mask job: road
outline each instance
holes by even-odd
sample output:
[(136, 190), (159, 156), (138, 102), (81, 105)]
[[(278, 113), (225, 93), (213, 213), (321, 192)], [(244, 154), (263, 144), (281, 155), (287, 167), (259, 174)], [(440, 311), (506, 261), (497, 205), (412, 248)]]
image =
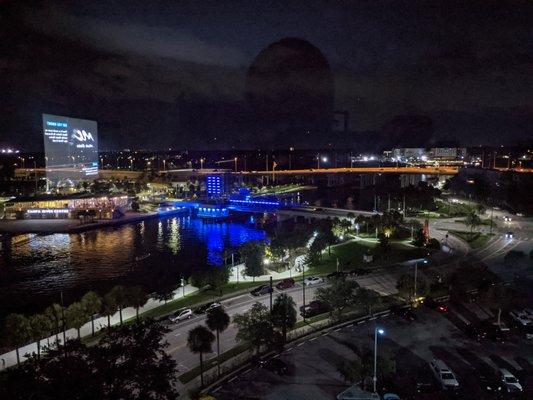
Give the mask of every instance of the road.
[[(526, 250), (532, 246), (533, 224), (531, 220), (517, 217), (509, 223), (503, 223), (504, 212), (495, 210), (494, 214), (498, 227), (493, 230), (495, 234), (485, 247), (474, 251), (464, 242), (450, 235), (447, 240), (451, 249), (449, 253), (440, 252), (431, 257), (429, 264), (424, 264), (418, 260), (418, 272), (432, 280), (437, 274), (446, 275), (455, 269), (461, 261), (484, 262), (494, 269), (502, 270), (502, 258), (509, 250), (520, 248)], [(199, 362), (198, 355), (191, 353), (186, 345), (187, 332), (194, 326), (205, 323), (205, 315), (195, 315), (192, 319), (168, 326), (172, 330), (165, 336), (168, 343), (168, 351), (177, 362), (180, 372), (184, 372), (196, 366)], [(396, 293), (396, 283), (399, 276), (404, 273), (413, 272), (417, 259), (386, 268), (388, 271), (379, 272), (356, 278), (359, 285), (376, 291), (384, 295)], [(257, 301), (269, 306), (269, 296), (254, 297), (249, 294), (245, 294), (222, 302), (227, 313), (232, 317), (236, 314), (244, 313)], [(465, 225), (454, 221), (458, 218), (449, 219), (431, 220), (430, 225), (431, 236), (436, 238), (442, 242), (446, 240), (445, 236), (448, 230), (465, 230)], [(237, 331), (236, 326), (232, 323), (220, 336), (221, 352), (227, 351), (237, 343), (235, 338)], [(298, 282), (295, 288), (284, 291), (292, 296), (298, 308), (303, 304), (303, 292), (301, 282)], [(306, 302), (312, 301), (315, 291), (320, 285), (306, 287)], [(512, 230), (516, 233), (513, 239), (504, 238), (507, 230)], [(488, 227), (482, 226), (481, 231), (488, 231)], [(275, 289), (273, 297), (281, 292)], [(216, 353), (212, 353), (205, 358), (214, 357)]]

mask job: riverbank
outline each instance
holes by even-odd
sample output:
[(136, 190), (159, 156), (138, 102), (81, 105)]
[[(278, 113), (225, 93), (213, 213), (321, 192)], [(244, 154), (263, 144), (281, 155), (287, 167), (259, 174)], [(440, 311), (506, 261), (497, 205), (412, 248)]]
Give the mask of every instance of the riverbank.
[(68, 219), (14, 220), (0, 220), (0, 233), (15, 235), (22, 234), (51, 234), (60, 233), (64, 234), (77, 233), (103, 228), (118, 226), (125, 224), (141, 221), (157, 217), (170, 215), (170, 213), (146, 212), (136, 212), (130, 211), (120, 218), (109, 220), (98, 220), (88, 223), (82, 223), (78, 220)]

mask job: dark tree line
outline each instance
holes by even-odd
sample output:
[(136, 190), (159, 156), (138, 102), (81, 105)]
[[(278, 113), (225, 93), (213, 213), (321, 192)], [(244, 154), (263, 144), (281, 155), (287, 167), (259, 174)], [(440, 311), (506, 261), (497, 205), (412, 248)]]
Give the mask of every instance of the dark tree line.
[(150, 320), (141, 320), (131, 325), (111, 328), (96, 346), (87, 346), (78, 340), (70, 340), (62, 347), (55, 349), (48, 349), (42, 357), (32, 356), (22, 365), (4, 371), (0, 376), (0, 399), (19, 399), (23, 400), (38, 399), (42, 400), (63, 399), (91, 400), (96, 399), (106, 400), (125, 399), (175, 399), (178, 394), (173, 384), (177, 372), (176, 363), (165, 351), (166, 343), (162, 341), (163, 335), (169, 330)]

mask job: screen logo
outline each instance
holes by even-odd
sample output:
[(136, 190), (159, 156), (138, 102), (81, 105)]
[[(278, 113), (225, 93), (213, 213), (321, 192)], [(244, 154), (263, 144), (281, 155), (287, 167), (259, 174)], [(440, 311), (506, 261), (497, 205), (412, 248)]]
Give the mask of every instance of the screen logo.
[(91, 133), (84, 130), (74, 129), (73, 132), (72, 137), (77, 140), (81, 142), (92, 141), (94, 142), (94, 139)]

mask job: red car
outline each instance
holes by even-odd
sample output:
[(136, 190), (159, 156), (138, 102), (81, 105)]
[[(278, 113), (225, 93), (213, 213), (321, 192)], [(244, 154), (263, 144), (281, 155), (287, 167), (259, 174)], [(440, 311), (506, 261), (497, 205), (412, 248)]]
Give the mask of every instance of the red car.
[(294, 279), (290, 278), (286, 278), (276, 284), (276, 288), (279, 290), (283, 290), (288, 289), (294, 287), (295, 283)]

